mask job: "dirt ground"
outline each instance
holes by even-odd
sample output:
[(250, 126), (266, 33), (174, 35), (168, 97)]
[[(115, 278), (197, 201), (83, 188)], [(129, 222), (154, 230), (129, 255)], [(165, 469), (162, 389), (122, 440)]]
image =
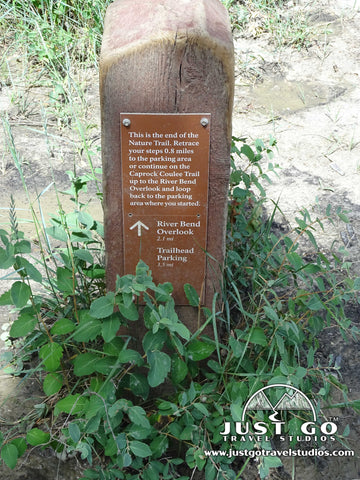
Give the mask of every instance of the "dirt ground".
[[(236, 55), (236, 85), (233, 124), (233, 135), (240, 137), (267, 139), (272, 134), (277, 140), (278, 148), (274, 162), (279, 164), (278, 176), (272, 175), (273, 183), (267, 188), (268, 196), (278, 202), (284, 216), (278, 218), (280, 223), (292, 222), (298, 210), (304, 207), (315, 214), (330, 203), (334, 209), (340, 206), (349, 211), (350, 228), (340, 223), (318, 235), (320, 244), (326, 249), (333, 245), (346, 246), (353, 273), (360, 277), (360, 113), (360, 2), (356, 0), (321, 0), (307, 2), (300, 0), (293, 2), (287, 12), (305, 11), (309, 23), (318, 33), (306, 48), (298, 49), (292, 46), (279, 47), (271, 42), (270, 34), (262, 32), (261, 19), (254, 17), (252, 26), (244, 36), (234, 31)], [(57, 210), (54, 188), (49, 186), (54, 178), (60, 189), (69, 187), (65, 171), (76, 169), (78, 174), (87, 171), (88, 167), (79, 143), (74, 144), (71, 125), (65, 129), (53, 112), (46, 119), (48, 133), (44, 133), (44, 105), (51, 111), (51, 105), (46, 105), (49, 92), (42, 87), (26, 88), (26, 72), (20, 58), (14, 53), (7, 60), (7, 71), (11, 73), (11, 82), (8, 74), (1, 80), (0, 111), (7, 113), (17, 148), (23, 159), (23, 165), (33, 201), (42, 192), (40, 199), (45, 215)], [(348, 409), (331, 412), (338, 417), (340, 430), (350, 425), (349, 444), (357, 456), (350, 459), (306, 459), (295, 463), (285, 462), (283, 470), (272, 474), (271, 478), (307, 480), (355, 480), (360, 478), (359, 442), (360, 430), (360, 418)], [(353, 339), (346, 343), (330, 328), (320, 340), (322, 344), (320, 360), (325, 363), (333, 353), (340, 363), (341, 380), (349, 386), (349, 398), (360, 399), (360, 355), (357, 343)], [(8, 222), (8, 209), (11, 193), (15, 198), (19, 219), (26, 221), (30, 216), (18, 172), (14, 166), (9, 152), (0, 139), (0, 224)], [(14, 473), (0, 468), (0, 477), (5, 480), (40, 479), (79, 479), (76, 464), (54, 462), (54, 458), (48, 458), (46, 453), (40, 456), (29, 456)], [(99, 145), (100, 119), (97, 71), (89, 70), (78, 74), (86, 85), (86, 117), (92, 126), (89, 135), (95, 153)], [(1, 375), (0, 399), (11, 399), (1, 408), (1, 418), (16, 418), (19, 413), (26, 411), (26, 395), (31, 396), (38, 390), (31, 385), (20, 400), (12, 378)], [(349, 305), (349, 314), (355, 323), (360, 324), (360, 305)], [(4, 310), (0, 319), (4, 341), (10, 315)], [(101, 219), (101, 211), (93, 204), (94, 217)], [(100, 165), (100, 154), (94, 154), (93, 159), (95, 167)], [(254, 479), (250, 471), (241, 478), (247, 480)], [(7, 279), (0, 282), (0, 289), (6, 288)]]

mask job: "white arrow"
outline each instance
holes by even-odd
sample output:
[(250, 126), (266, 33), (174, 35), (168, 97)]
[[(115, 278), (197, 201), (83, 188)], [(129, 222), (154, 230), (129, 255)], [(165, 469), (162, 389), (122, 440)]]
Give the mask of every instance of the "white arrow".
[(146, 229), (147, 230), (149, 230), (149, 227), (147, 226), (139, 220), (135, 224), (130, 227), (130, 230), (133, 230), (136, 226), (137, 228), (138, 236), (141, 237), (141, 229), (142, 227)]

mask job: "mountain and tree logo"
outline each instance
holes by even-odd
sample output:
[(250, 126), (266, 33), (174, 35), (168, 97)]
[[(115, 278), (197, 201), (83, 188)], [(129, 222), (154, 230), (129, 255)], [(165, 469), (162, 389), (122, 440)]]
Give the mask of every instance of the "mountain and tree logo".
[[(312, 412), (313, 420), (316, 421), (316, 414), (315, 409), (312, 403), (305, 394), (295, 387), (285, 384), (273, 384), (262, 388), (253, 394), (248, 400), (244, 407), (242, 415), (242, 420), (243, 422), (247, 411), (261, 410), (270, 411), (277, 413), (278, 411), (301, 410), (308, 410)], [(270, 400), (268, 396), (270, 389), (274, 390), (275, 388), (280, 394), (274, 397), (279, 397), (274, 405)]]

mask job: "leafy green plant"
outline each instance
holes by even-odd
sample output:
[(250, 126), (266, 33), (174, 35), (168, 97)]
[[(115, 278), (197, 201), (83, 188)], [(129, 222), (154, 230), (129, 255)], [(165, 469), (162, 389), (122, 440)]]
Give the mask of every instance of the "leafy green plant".
[[(233, 159), (233, 170), (231, 178), (228, 236), (228, 259), (226, 267), (227, 287), (225, 303), (226, 322), (232, 335), (237, 339), (255, 339), (257, 347), (245, 354), (247, 361), (252, 358), (252, 368), (258, 367), (257, 382), (261, 377), (262, 371), (280, 383), (289, 381), (309, 393), (314, 386), (324, 381), (324, 388), (320, 390), (322, 397), (327, 398), (332, 384), (338, 384), (333, 376), (323, 375), (322, 368), (315, 365), (314, 356), (319, 346), (318, 336), (323, 329), (335, 324), (345, 339), (349, 336), (356, 338), (359, 332), (357, 328), (346, 315), (345, 306), (348, 301), (356, 302), (356, 292), (359, 287), (359, 279), (352, 279), (349, 270), (349, 265), (339, 253), (331, 252), (329, 258), (318, 245), (315, 231), (316, 225), (323, 230), (326, 222), (333, 223), (336, 216), (347, 223), (346, 213), (339, 207), (333, 214), (330, 204), (322, 214), (313, 218), (307, 209), (303, 209), (295, 219), (296, 225), (285, 228), (285, 233), (277, 234), (275, 216), (279, 209), (276, 203), (271, 215), (266, 215), (264, 209), (265, 193), (259, 183), (259, 178), (268, 178), (260, 163), (265, 153), (272, 155), (272, 151), (265, 147), (263, 141), (255, 141), (255, 152), (239, 138), (233, 145), (233, 151), (248, 161), (248, 169), (237, 169)], [(260, 192), (260, 197), (253, 192), (257, 187)], [(270, 145), (274, 145), (274, 140), (270, 138)], [(269, 169), (275, 168), (270, 162)]]
[[(360, 281), (347, 275), (339, 277), (337, 269), (346, 267), (339, 255), (333, 254), (328, 259), (318, 246), (315, 237), (315, 225), (324, 228), (324, 222), (332, 219), (330, 206), (322, 215), (314, 218), (304, 209), (293, 227), (280, 234), (274, 229), (277, 204), (270, 216), (266, 214), (266, 195), (262, 182), (275, 167), (272, 163), (264, 166), (265, 156), (271, 160), (276, 141), (271, 138), (269, 144), (257, 139), (252, 147), (243, 139), (234, 139), (229, 204), (224, 291), (216, 294), (212, 309), (203, 308), (204, 322), (214, 327), (212, 338), (189, 330), (176, 313), (171, 283), (155, 284), (148, 266), (140, 261), (134, 275), (118, 276), (115, 291), (106, 291), (104, 282), (102, 226), (90, 216), (81, 200), (81, 194), (94, 176), (70, 176), (71, 188), (67, 192), (74, 200), (75, 212), (67, 214), (62, 210), (38, 236), (42, 258), (31, 257), (31, 244), (19, 230), (14, 203), (10, 207), (10, 231), (1, 230), (0, 267), (6, 269), (13, 267), (18, 278), (0, 298), (0, 305), (13, 305), (18, 316), (11, 326), (10, 336), (16, 348), (6, 355), (7, 371), (15, 375), (36, 376), (41, 383), (45, 396), (43, 403), (37, 406), (37, 420), (25, 429), (21, 422), (1, 435), (1, 459), (12, 469), (19, 459), (30, 447), (50, 447), (63, 456), (75, 454), (88, 463), (83, 479), (116, 479), (191, 478), (193, 470), (204, 472), (206, 480), (240, 478), (248, 463), (224, 456), (208, 456), (206, 452), (224, 449), (223, 422), (239, 421), (246, 399), (263, 386), (278, 383), (293, 385), (314, 400), (330, 401), (332, 388), (341, 389), (347, 406), (346, 388), (331, 373), (336, 365), (324, 368), (315, 361), (321, 330), (330, 325), (337, 325), (344, 337), (359, 334), (345, 314), (344, 303), (353, 299), (360, 286)], [(264, 479), (270, 468), (281, 465), (278, 458), (265, 457), (259, 462), (260, 475)], [(199, 296), (190, 284), (183, 287), (190, 305), (199, 309)], [(134, 340), (130, 334), (134, 322), (143, 322), (144, 338)], [(265, 439), (260, 446), (255, 439), (246, 443), (247, 449), (272, 448)], [(238, 439), (225, 443), (226, 450), (244, 448)], [(289, 418), (288, 428), (297, 431), (300, 419), (294, 416)], [(346, 214), (339, 209), (335, 214), (346, 222)], [(53, 238), (62, 245), (54, 249), (51, 244)], [(222, 308), (217, 310), (221, 298)]]

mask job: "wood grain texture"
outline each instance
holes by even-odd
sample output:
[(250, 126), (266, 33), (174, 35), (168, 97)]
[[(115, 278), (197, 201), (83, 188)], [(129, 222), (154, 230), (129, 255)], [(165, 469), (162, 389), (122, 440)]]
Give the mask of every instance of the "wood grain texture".
[(102, 117), (102, 143), (105, 233), (107, 265), (107, 287), (113, 290), (117, 273), (121, 275), (129, 272), (123, 272), (122, 213), (120, 139), (120, 112), (185, 113), (211, 113), (209, 184), (209, 208), (207, 242), (208, 253), (217, 261), (211, 261), (207, 268), (205, 305), (211, 306), (214, 291), (218, 290), (225, 250), (225, 235), (227, 211), (227, 200), (230, 164), (231, 124), (234, 82), (233, 45), (227, 12), (219, 0), (117, 0), (107, 9), (100, 62), (100, 93)]

